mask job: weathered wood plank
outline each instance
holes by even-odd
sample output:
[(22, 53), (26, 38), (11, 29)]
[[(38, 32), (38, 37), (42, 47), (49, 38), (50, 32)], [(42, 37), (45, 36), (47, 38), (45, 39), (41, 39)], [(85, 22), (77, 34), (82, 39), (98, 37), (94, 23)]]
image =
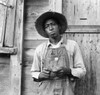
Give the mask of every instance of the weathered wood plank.
[(100, 93), (100, 35), (96, 35), (96, 42), (95, 49), (96, 47), (95, 52), (97, 54), (96, 57), (96, 62), (94, 62), (96, 66), (96, 76), (97, 82), (96, 80), (97, 85), (96, 90), (96, 95), (99, 95)]
[(5, 1), (1, 1), (0, 10), (0, 46), (3, 46), (4, 35), (5, 29), (6, 20), (7, 14), (7, 7), (3, 6), (2, 4), (3, 2), (6, 3), (9, 1), (7, 0), (3, 0)]
[(16, 55), (11, 55), (10, 59), (11, 69), (11, 73), (12, 71), (11, 76), (11, 90), (10, 93), (11, 91), (10, 95), (21, 95), (21, 83), (22, 69), (22, 62), (23, 48), (23, 25), (24, 21), (23, 23), (24, 15), (23, 17), (24, 13), (24, 0), (17, 0), (17, 6), (16, 19), (15, 34), (16, 35), (14, 41), (14, 46), (18, 48), (18, 50)]
[(23, 66), (23, 77), (21, 77), (25, 80), (23, 81), (22, 82), (23, 85), (22, 86), (22, 95), (38, 95), (38, 86), (39, 84), (33, 81), (32, 76), (31, 78), (30, 68), (31, 70), (31, 65), (27, 65)]
[(17, 52), (17, 48), (10, 48), (4, 47), (0, 47), (0, 53), (7, 54), (16, 54)]
[(9, 91), (10, 93), (10, 57), (9, 56), (5, 54), (4, 56), (4, 54), (0, 54), (0, 95), (10, 95)]
[(24, 25), (25, 29), (25, 30), (24, 34), (25, 32), (24, 37), (26, 40), (27, 38), (31, 39), (35, 38), (38, 39), (36, 38), (41, 39), (42, 38), (43, 40), (43, 37), (39, 35), (36, 31), (35, 26), (34, 28), (35, 22), (35, 21), (39, 15), (45, 12), (45, 11), (49, 11), (50, 9), (49, 0), (40, 0), (42, 1), (38, 0), (33, 0), (35, 1), (32, 0), (28, 1), (30, 0), (26, 0), (25, 7), (25, 27)]
[(100, 25), (100, 20), (99, 15), (100, 17), (100, 10), (99, 12), (100, 6), (100, 0), (92, 0), (94, 1), (88, 0), (81, 0), (83, 1), (77, 0), (63, 0), (63, 13), (66, 17), (67, 19), (68, 17), (68, 24), (71, 25)]
[(35, 6), (33, 5), (44, 6), (48, 6), (49, 4), (49, 0), (33, 0), (35, 1), (31, 0), (25, 0), (25, 5), (31, 5)]
[(11, 47), (13, 47), (14, 35), (15, 24), (15, 20), (16, 6), (16, 0), (11, 0), (7, 3), (12, 6), (14, 7), (12, 8), (8, 8), (7, 11), (7, 17), (6, 20), (7, 18), (6, 24), (6, 26), (5, 29), (6, 27), (5, 31), (5, 35), (4, 46)]
[(62, 0), (49, 0), (49, 4), (51, 12), (52, 11), (56, 11), (57, 12), (62, 13)]
[(48, 40), (44, 40), (42, 39), (40, 40), (24, 40), (24, 48), (28, 49), (28, 48), (32, 49), (31, 48), (35, 49), (38, 45)]

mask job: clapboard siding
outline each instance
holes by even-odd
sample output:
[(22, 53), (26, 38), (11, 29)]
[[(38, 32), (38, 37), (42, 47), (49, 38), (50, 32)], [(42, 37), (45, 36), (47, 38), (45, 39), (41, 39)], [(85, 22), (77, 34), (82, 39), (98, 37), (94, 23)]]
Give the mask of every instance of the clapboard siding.
[(47, 41), (48, 40), (44, 40), (42, 39), (40, 40), (24, 40), (24, 48), (27, 49), (32, 49), (33, 48), (34, 49), (40, 44)]
[(43, 6), (43, 7), (48, 5), (50, 3), (48, 1), (50, 0), (25, 0), (25, 4), (28, 5), (36, 5)]

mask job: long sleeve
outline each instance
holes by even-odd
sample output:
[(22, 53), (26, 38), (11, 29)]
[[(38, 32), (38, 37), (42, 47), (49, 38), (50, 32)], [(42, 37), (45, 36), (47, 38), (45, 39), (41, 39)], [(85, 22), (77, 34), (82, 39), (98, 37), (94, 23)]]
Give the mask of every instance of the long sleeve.
[(39, 52), (39, 48), (36, 48), (35, 53), (34, 51), (33, 61), (32, 65), (31, 70), (32, 77), (38, 79), (40, 72), (41, 65), (41, 61)]
[(33, 61), (31, 69), (31, 73), (33, 78), (38, 79), (39, 77), (39, 75), (42, 70), (42, 61), (43, 57), (45, 54), (47, 46), (47, 43), (45, 42), (41, 44), (35, 49), (35, 50), (33, 58)]
[(72, 75), (78, 77), (79, 78), (85, 75), (86, 73), (86, 68), (85, 68), (82, 56), (80, 49), (77, 43), (75, 42), (74, 52), (73, 57), (74, 58), (73, 61), (73, 65), (74, 65), (72, 69), (70, 70), (72, 71)]

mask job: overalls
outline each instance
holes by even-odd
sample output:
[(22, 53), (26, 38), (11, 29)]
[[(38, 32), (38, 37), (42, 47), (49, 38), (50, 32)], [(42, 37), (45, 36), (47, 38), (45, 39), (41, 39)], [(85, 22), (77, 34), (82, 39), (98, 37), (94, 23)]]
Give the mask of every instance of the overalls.
[[(65, 46), (62, 45), (61, 47), (57, 48), (50, 48), (48, 47), (45, 57), (43, 60), (44, 60), (42, 64), (42, 68), (47, 68), (53, 71), (57, 71), (59, 68), (64, 67), (69, 68), (69, 60), (67, 51), (65, 47)], [(69, 82), (69, 78), (67, 77), (66, 77), (62, 79), (58, 78), (57, 78), (50, 80), (42, 81), (39, 86), (39, 95), (73, 95), (73, 94), (72, 90), (70, 86), (71, 86)]]

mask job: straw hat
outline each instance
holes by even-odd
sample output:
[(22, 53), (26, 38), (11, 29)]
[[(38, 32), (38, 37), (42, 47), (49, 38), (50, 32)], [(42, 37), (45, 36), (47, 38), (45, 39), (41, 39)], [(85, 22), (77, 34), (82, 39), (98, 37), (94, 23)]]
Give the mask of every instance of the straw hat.
[(52, 18), (59, 22), (60, 26), (61, 24), (61, 29), (60, 34), (62, 34), (66, 31), (67, 27), (67, 21), (64, 15), (61, 14), (57, 12), (53, 12), (49, 11), (50, 12), (46, 12), (39, 16), (36, 21), (35, 24), (35, 26), (39, 34), (44, 37), (48, 38), (48, 36), (46, 32), (44, 30), (44, 22), (47, 20)]

